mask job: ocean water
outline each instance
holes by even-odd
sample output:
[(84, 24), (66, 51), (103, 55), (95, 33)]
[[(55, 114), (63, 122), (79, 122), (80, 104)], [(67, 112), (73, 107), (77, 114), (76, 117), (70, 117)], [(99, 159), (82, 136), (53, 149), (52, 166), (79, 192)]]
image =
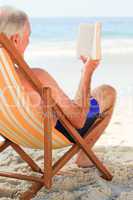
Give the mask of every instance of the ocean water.
[[(113, 52), (118, 49), (115, 47), (119, 46), (124, 52), (124, 47), (130, 47), (130, 42), (133, 42), (133, 18), (32, 18), (30, 19), (32, 31), (31, 38), (31, 45), (36, 45), (36, 49), (40, 47), (41, 52), (46, 46), (48, 50), (53, 48), (54, 51), (54, 47), (65, 51), (65, 53), (68, 53), (68, 49), (71, 54), (70, 49), (71, 50), (76, 47), (78, 32), (79, 25), (82, 23), (93, 23), (98, 21), (102, 23), (102, 44), (103, 50), (110, 51), (111, 51), (110, 47), (112, 47), (113, 48)], [(115, 43), (114, 45), (114, 49), (111, 43)], [(129, 48), (128, 51), (132, 51), (133, 50)], [(127, 48), (126, 49), (127, 52)]]
[(92, 84), (92, 88), (102, 84), (109, 84), (115, 87), (119, 92), (119, 94), (124, 95), (129, 94), (133, 96), (133, 82), (131, 74), (133, 74), (133, 18), (32, 18), (30, 19), (32, 31), (31, 35), (30, 44), (27, 50), (25, 57), (31, 67), (39, 67), (44, 69), (48, 71), (56, 80), (60, 86), (69, 96), (74, 97), (75, 92), (78, 87), (81, 75), (81, 69), (84, 67), (81, 61), (77, 59), (76, 54), (76, 44), (78, 32), (78, 28), (80, 23), (93, 23), (97, 21), (102, 22), (102, 58), (101, 63), (95, 73), (93, 77)]
[(122, 17), (124, 18), (32, 18), (30, 19), (32, 32), (31, 37), (31, 42), (30, 44), (36, 48), (40, 54), (47, 48), (47, 52), (44, 53), (49, 54), (53, 54), (56, 48), (62, 54), (71, 54), (75, 52), (72, 50), (76, 50), (76, 45), (79, 25), (82, 23), (93, 23), (98, 21), (102, 23), (102, 48), (103, 52), (116, 53), (121, 51), (123, 53), (132, 52), (133, 50), (132, 46), (133, 42), (133, 18), (126, 18)]
[(133, 18), (35, 18), (37, 19), (33, 18), (31, 19), (32, 29), (32, 36), (35, 40), (44, 39), (42, 40), (47, 40), (48, 42), (67, 41), (74, 41), (76, 37), (78, 29), (78, 27), (80, 23), (93, 23), (99, 21), (102, 23), (102, 34), (103, 38), (120, 38), (118, 37), (127, 38), (132, 38), (133, 36), (133, 25), (132, 27), (133, 22)]

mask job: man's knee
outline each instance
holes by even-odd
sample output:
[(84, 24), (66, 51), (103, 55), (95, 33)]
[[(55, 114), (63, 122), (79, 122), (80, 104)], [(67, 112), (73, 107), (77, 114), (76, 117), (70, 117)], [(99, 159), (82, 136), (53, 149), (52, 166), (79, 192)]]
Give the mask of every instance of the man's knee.
[(109, 85), (103, 84), (105, 85), (101, 85), (99, 88), (100, 91), (101, 89), (101, 92), (100, 92), (103, 97), (104, 98), (108, 97), (109, 98), (113, 101), (111, 102), (115, 102), (117, 94), (117, 93), (114, 87), (113, 87)]
[(92, 95), (95, 99), (96, 98), (99, 103), (101, 111), (103, 111), (110, 107), (111, 105), (111, 107), (114, 106), (116, 99), (116, 91), (112, 86), (108, 85), (104, 85), (106, 84), (102, 85), (98, 87), (93, 90)]

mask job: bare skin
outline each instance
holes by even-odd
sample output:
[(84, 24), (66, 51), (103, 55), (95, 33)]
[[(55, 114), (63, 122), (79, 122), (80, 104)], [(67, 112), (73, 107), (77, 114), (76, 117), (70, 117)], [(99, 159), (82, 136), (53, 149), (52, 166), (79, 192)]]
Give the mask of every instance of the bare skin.
[[(48, 86), (51, 88), (52, 92), (52, 96), (56, 102), (61, 108), (71, 123), (75, 128), (82, 128), (85, 122), (87, 113), (89, 109), (89, 105), (88, 100), (91, 96), (95, 97), (98, 101), (100, 106), (101, 112), (102, 112), (108, 108), (110, 108), (106, 117), (106, 123), (102, 124), (102, 121), (99, 126), (97, 131), (100, 131), (101, 134), (107, 126), (109, 122), (113, 111), (116, 95), (115, 89), (110, 86), (106, 85), (101, 86), (97, 88), (91, 93), (91, 79), (93, 74), (99, 63), (99, 61), (90, 60), (89, 58), (86, 58), (82, 56), (81, 59), (83, 61), (84, 65), (80, 82), (76, 95), (74, 100), (69, 99), (69, 98), (62, 90), (58, 85), (57, 83), (49, 73), (44, 70), (37, 68), (33, 68), (31, 69), (35, 74), (37, 78), (41, 81), (44, 86)], [(30, 95), (31, 101), (34, 107), (36, 106), (37, 111), (43, 110), (42, 109), (42, 100), (40, 96), (34, 89), (30, 83), (26, 80), (24, 76), (19, 69), (18, 67), (16, 70), (24, 88), (26, 92)], [(29, 43), (29, 38), (31, 30), (30, 31), (30, 26), (29, 22), (27, 22), (24, 27), (24, 31), (22, 39), (17, 33), (11, 36), (10, 39), (22, 55), (24, 54), (25, 50)], [(78, 166), (83, 167), (87, 167), (92, 165), (91, 161), (87, 158), (84, 152), (80, 151), (77, 157), (77, 158), (76, 162)], [(54, 120), (55, 124), (56, 124), (57, 119)]]

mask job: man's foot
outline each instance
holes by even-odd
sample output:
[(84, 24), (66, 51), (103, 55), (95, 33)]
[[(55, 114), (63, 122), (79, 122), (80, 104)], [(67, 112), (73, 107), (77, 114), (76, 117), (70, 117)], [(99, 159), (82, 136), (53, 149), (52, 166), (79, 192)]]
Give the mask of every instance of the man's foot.
[(89, 168), (94, 167), (94, 164), (90, 161), (86, 162), (82, 161), (84, 162), (76, 162), (77, 166), (81, 168), (88, 168), (91, 167)]
[(94, 167), (94, 165), (88, 157), (81, 151), (81, 153), (80, 151), (77, 157), (77, 159), (75, 163), (78, 165), (76, 166), (83, 168)]

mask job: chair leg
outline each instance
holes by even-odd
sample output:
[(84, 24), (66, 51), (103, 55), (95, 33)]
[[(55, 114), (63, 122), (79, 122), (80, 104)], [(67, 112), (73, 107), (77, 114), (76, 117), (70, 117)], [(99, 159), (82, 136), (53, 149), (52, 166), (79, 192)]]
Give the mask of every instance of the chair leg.
[(21, 200), (30, 200), (34, 197), (35, 197), (37, 193), (44, 185), (40, 183), (34, 183), (36, 182), (32, 183), (31, 187), (26, 191), (25, 192), (21, 194), (20, 199)]
[(52, 113), (51, 100), (51, 90), (48, 88), (44, 88), (43, 91), (43, 95), (45, 104), (44, 109), (44, 141), (44, 184), (47, 189), (50, 189), (52, 185), (52, 123), (53, 117)]
[(101, 176), (105, 179), (111, 181), (113, 176), (111, 174), (103, 164), (97, 157), (93, 152), (92, 150), (89, 150), (88, 154), (90, 155), (88, 156), (89, 158), (95, 165), (99, 170), (101, 172), (102, 172), (103, 175)]
[(16, 144), (12, 142), (11, 141), (11, 145), (13, 149), (17, 152), (24, 161), (28, 163), (28, 164), (31, 168), (33, 171), (38, 172), (43, 174), (43, 173), (40, 167), (33, 161), (29, 155), (25, 153), (23, 149)]
[[(48, 131), (50, 130), (44, 130), (44, 184), (47, 189), (50, 189), (52, 185), (52, 136), (50, 132)], [(48, 129), (48, 127), (45, 128)]]
[(8, 140), (6, 140), (4, 144), (0, 147), (0, 152), (1, 152), (9, 146), (11, 145), (11, 142)]

